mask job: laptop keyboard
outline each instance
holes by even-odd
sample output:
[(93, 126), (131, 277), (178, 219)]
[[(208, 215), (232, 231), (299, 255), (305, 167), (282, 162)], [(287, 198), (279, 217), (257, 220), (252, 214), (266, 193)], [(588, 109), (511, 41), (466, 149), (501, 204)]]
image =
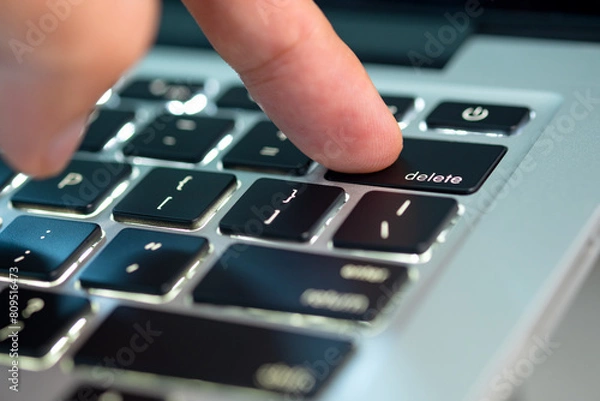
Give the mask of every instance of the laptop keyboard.
[(256, 124), (222, 159), (223, 166), (228, 169), (245, 169), (294, 175), (304, 175), (308, 170), (312, 161), (295, 147), (287, 138), (272, 122), (264, 121)]
[[(477, 192), (507, 153), (506, 146), (439, 136), (434, 139), (406, 138), (403, 154), (393, 166), (379, 173), (355, 175), (326, 171), (302, 154), (262, 113), (243, 86), (226, 87), (216, 95), (202, 82), (155, 78), (130, 81), (119, 93), (113, 93), (94, 114), (79, 152), (60, 176), (42, 181), (14, 182), (15, 174), (0, 163), (0, 184), (19, 216), (5, 223), (0, 232), (0, 277), (9, 285), (0, 294), (3, 309), (12, 311), (11, 315), (0, 314), (0, 363), (5, 363), (15, 337), (33, 370), (46, 369), (62, 360), (61, 368), (85, 374), (87, 368), (213, 383), (302, 397), (314, 396), (361, 344), (344, 329), (367, 330), (374, 324), (385, 325), (385, 311), (399, 307), (393, 300), (416, 283), (415, 266), (431, 256), (460, 216), (460, 196)], [(442, 101), (422, 123), (432, 130), (511, 135), (530, 117), (529, 108)], [(101, 400), (159, 400), (135, 392), (84, 380), (64, 392), (63, 400), (80, 399), (81, 394)], [(383, 98), (401, 126), (420, 124), (411, 120), (418, 98), (388, 93)], [(347, 188), (366, 188), (359, 200), (350, 198)], [(252, 124), (239, 125), (237, 115), (256, 116)], [(104, 305), (100, 314), (92, 305)], [(328, 369), (313, 368), (323, 362)], [(234, 316), (248, 317), (239, 323)]]
[(61, 174), (53, 178), (45, 180), (32, 180), (26, 183), (11, 199), (13, 206), (18, 208), (51, 211), (87, 215), (94, 213), (120, 183), (129, 177), (133, 169), (129, 164), (109, 162), (73, 160)]
[(130, 141), (123, 149), (123, 153), (127, 156), (134, 156), (194, 163), (202, 161), (209, 151), (214, 148), (219, 141), (234, 125), (234, 120), (226, 119), (202, 117), (191, 117), (179, 118), (172, 115), (164, 114), (157, 118)]
[(220, 200), (232, 191), (236, 186), (236, 177), (231, 174), (187, 170), (158, 167), (154, 169), (139, 182), (113, 209), (113, 218), (118, 221), (133, 223), (143, 223), (151, 225), (187, 229), (199, 228), (210, 216), (210, 211), (215, 209), (218, 205)]

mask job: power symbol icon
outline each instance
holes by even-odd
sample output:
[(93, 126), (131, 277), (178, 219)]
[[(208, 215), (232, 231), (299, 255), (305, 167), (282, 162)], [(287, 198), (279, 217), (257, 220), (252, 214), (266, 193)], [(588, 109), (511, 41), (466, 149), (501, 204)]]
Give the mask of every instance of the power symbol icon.
[(478, 107), (474, 108), (472, 107), (468, 107), (470, 108), (465, 109), (462, 114), (462, 118), (467, 121), (474, 122), (483, 120), (489, 116), (489, 110), (482, 107)]

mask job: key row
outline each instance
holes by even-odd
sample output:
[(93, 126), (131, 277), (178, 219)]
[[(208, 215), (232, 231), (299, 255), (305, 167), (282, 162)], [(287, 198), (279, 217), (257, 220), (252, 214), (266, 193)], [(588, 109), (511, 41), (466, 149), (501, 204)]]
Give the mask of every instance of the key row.
[[(95, 372), (107, 372), (124, 371), (208, 382), (263, 390), (302, 397), (314, 395), (344, 360), (348, 358), (354, 347), (353, 342), (343, 338), (331, 338), (282, 329), (247, 325), (140, 308), (119, 306), (76, 349), (73, 358), (75, 368), (93, 368)], [(11, 313), (0, 315), (0, 352), (7, 358), (16, 347), (23, 364), (29, 358), (61, 357), (76, 340), (83, 327), (91, 317), (91, 304), (85, 297), (21, 289), (17, 291), (6, 289), (0, 293), (0, 306)], [(326, 373), (314, 370), (323, 360), (330, 364)], [(99, 389), (83, 387), (77, 391), (88, 393), (105, 392)], [(177, 364), (164, 364), (169, 360), (177, 360)]]
[[(170, 114), (163, 114), (155, 119), (124, 145), (122, 151), (124, 155), (132, 157), (142, 157), (190, 163), (200, 163), (232, 129), (236, 123), (232, 119), (201, 116), (177, 116)], [(223, 157), (222, 162), (226, 168), (237, 168), (297, 175), (304, 175), (312, 162), (270, 121), (262, 121), (257, 124)], [(135, 114), (128, 111), (101, 109), (94, 115), (80, 148), (81, 151), (96, 152), (100, 151), (123, 130), (131, 124)], [(506, 120), (512, 128), (518, 126), (518, 111), (503, 113), (511, 118), (497, 117), (495, 112), (487, 123), (489, 127)], [(445, 115), (445, 108), (439, 111), (436, 109), (428, 121), (430, 126), (444, 127), (444, 121), (452, 119)], [(456, 107), (448, 107), (452, 114)], [(456, 128), (469, 129), (465, 125)], [(399, 109), (393, 105), (394, 111)], [(494, 129), (486, 128), (487, 132)]]
[[(437, 238), (457, 215), (458, 205), (455, 199), (374, 191), (363, 196), (332, 236), (332, 245), (339, 248), (379, 251), (407, 254), (423, 254), (435, 243)], [(319, 233), (329, 216), (345, 202), (345, 193), (341, 188), (321, 185), (268, 179), (259, 179), (251, 186), (219, 221), (218, 228), (222, 235), (229, 235), (235, 238), (255, 238), (302, 242), (308, 242)], [(234, 177), (223, 174), (159, 168), (154, 170), (113, 209), (114, 219), (122, 222), (181, 228), (189, 228), (211, 217), (225, 193), (234, 185)], [(56, 281), (79, 259), (78, 254), (100, 240), (102, 230), (94, 223), (49, 219), (24, 215), (16, 218), (0, 234), (0, 272), (8, 273), (8, 267), (19, 261), (22, 275), (31, 280)], [(155, 184), (154, 176), (162, 176), (169, 185), (166, 192)]]
[[(204, 160), (223, 138), (234, 126), (234, 120), (221, 118), (192, 116), (180, 117), (165, 113), (152, 122), (125, 144), (122, 150), (125, 156), (150, 158), (191, 163), (198, 163)], [(238, 169), (251, 169), (259, 171), (295, 175), (304, 175), (308, 170), (312, 161), (295, 147), (275, 125), (267, 120), (257, 123), (223, 158), (222, 162), (225, 168)], [(131, 112), (104, 109), (98, 112), (93, 120), (79, 149), (90, 152), (97, 152), (103, 149), (106, 144), (119, 133), (134, 116)]]
[[(427, 128), (434, 129), (475, 132), (502, 135), (509, 135), (513, 134), (528, 121), (531, 115), (529, 108), (522, 106), (511, 106), (481, 103), (475, 103), (452, 100), (441, 102), (426, 119)], [(174, 100), (182, 102), (190, 101), (196, 95), (202, 93), (203, 82), (186, 82), (174, 80), (154, 79), (156, 80), (138, 80), (132, 82), (119, 93), (121, 98), (158, 101), (170, 101)], [(216, 101), (216, 106), (220, 108), (256, 111), (261, 110), (251, 97), (244, 86), (232, 86), (223, 92)], [(414, 109), (416, 98), (409, 96), (395, 96), (382, 94), (383, 99), (398, 122), (404, 121), (408, 113)]]
[[(196, 303), (243, 307), (351, 320), (372, 321), (408, 279), (408, 270), (405, 266), (361, 261), (354, 258), (322, 255), (237, 243), (229, 247), (212, 266), (192, 294)], [(136, 295), (136, 300), (158, 304), (177, 295), (183, 282), (204, 258), (209, 250), (208, 242), (205, 238), (187, 235), (128, 228), (123, 230), (99, 252), (77, 277), (80, 287), (92, 293), (122, 298)], [(68, 267), (63, 262), (74, 256), (81, 256), (82, 243), (77, 244), (76, 240), (81, 240), (85, 229), (95, 229), (93, 224), (64, 222), (51, 236), (67, 237), (70, 247), (55, 251), (52, 247), (57, 241), (32, 241), (32, 237), (22, 236), (24, 244), (7, 244), (2, 238), (4, 262), (11, 262), (0, 272), (11, 281), (24, 282), (33, 277), (44, 279), (50, 275), (55, 276)], [(15, 220), (17, 227), (10, 229), (13, 235), (18, 229), (25, 231), (24, 224), (31, 223), (31, 231), (37, 231), (38, 227), (58, 225), (47, 219), (28, 219)], [(9, 254), (18, 256), (7, 261)], [(67, 234), (66, 229), (77, 230)]]
[[(341, 187), (263, 178), (254, 182), (233, 205), (219, 222), (220, 232), (225, 235), (306, 242), (317, 234), (325, 219), (345, 203), (345, 192)], [(158, 167), (152, 170), (118, 202), (112, 211), (114, 219), (121, 222), (192, 230), (201, 228), (222, 206), (237, 187), (236, 177), (230, 174)], [(456, 214), (457, 203), (454, 199), (383, 192), (371, 192), (363, 197), (333, 239), (335, 246), (419, 254), (431, 246), (432, 240), (447, 222), (449, 216)], [(89, 215), (97, 210), (126, 177), (132, 168), (127, 165), (107, 162), (73, 161), (61, 176), (41, 181), (31, 181), (13, 195), (11, 200), (13, 205), (20, 208)], [(397, 223), (406, 230), (402, 234), (394, 232)]]

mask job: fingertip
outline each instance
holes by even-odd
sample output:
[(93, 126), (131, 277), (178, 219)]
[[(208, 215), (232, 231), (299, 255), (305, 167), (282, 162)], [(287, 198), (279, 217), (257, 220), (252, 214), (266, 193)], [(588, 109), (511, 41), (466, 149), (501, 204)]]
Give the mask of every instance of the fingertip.
[(332, 170), (345, 173), (358, 174), (370, 173), (382, 170), (390, 166), (396, 162), (403, 148), (403, 139), (401, 129), (393, 117), (391, 122), (386, 118), (382, 121), (372, 124), (372, 127), (368, 128), (360, 135), (355, 136), (361, 139), (343, 147), (339, 147), (336, 151), (332, 151), (330, 146), (329, 151), (319, 155), (319, 163)]
[(56, 134), (51, 136), (48, 143), (43, 143), (42, 140), (36, 140), (36, 135), (30, 135), (26, 132), (21, 134), (34, 139), (25, 146), (21, 143), (17, 143), (13, 142), (6, 144), (3, 157), (6, 162), (14, 171), (22, 173), (37, 179), (45, 179), (56, 175), (64, 170), (78, 146), (84, 130), (87, 119), (87, 115), (78, 118)]

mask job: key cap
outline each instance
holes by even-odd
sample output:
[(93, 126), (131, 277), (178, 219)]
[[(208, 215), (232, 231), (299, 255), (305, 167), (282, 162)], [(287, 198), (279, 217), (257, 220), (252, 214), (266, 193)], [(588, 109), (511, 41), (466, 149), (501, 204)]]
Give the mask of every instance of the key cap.
[(413, 97), (390, 96), (382, 95), (382, 98), (398, 122), (401, 122), (409, 111), (414, 107), (415, 102), (415, 98)]
[(372, 321), (385, 306), (393, 295), (407, 280), (407, 269), (403, 266), (364, 262), (349, 258), (327, 256), (238, 244), (231, 246), (211, 269), (194, 291), (194, 300), (199, 303), (222, 305), (229, 305), (322, 316), (343, 319)]
[(502, 135), (512, 135), (517, 129), (528, 121), (530, 114), (530, 110), (525, 107), (508, 106), (459, 102), (443, 102), (437, 106), (435, 110), (427, 117), (426, 122), (429, 129), (440, 129), (461, 130), (480, 133), (490, 133)]
[[(295, 396), (299, 398), (312, 396), (323, 386), (346, 358), (353, 347), (349, 341), (325, 338), (267, 328), (255, 327), (157, 311), (126, 307), (118, 307), (102, 324), (74, 356), (75, 365), (100, 368), (115, 369), (229, 385), (266, 390)], [(317, 370), (314, 366), (325, 367)]]
[(281, 239), (295, 241), (308, 241), (316, 232), (327, 214), (344, 201), (344, 192), (341, 188), (296, 182), (267, 179), (258, 179), (230, 210), (221, 221), (219, 226), (222, 233), (233, 235)]
[(16, 273), (20, 279), (26, 279), (53, 282), (57, 280), (80, 258), (82, 253), (101, 239), (102, 232), (99, 226), (93, 223), (62, 220), (29, 216), (19, 216), (0, 233), (0, 275), (8, 276), (12, 273)]
[(125, 392), (118, 390), (97, 387), (93, 385), (85, 386), (87, 385), (82, 385), (71, 393), (69, 396), (60, 398), (61, 401), (164, 401), (164, 398), (159, 398), (137, 395), (129, 392)]
[(113, 110), (104, 109), (99, 111), (94, 120), (89, 124), (84, 138), (80, 146), (79, 150), (91, 152), (98, 152), (102, 150), (109, 140), (116, 136), (119, 131), (123, 128), (125, 124), (131, 121), (134, 117), (135, 113), (129, 111)]
[(203, 238), (185, 235), (128, 228), (121, 231), (89, 266), (84, 270), (79, 279), (82, 287), (90, 289), (98, 289), (163, 296), (171, 291), (176, 283), (185, 273), (208, 249), (208, 241)]
[(404, 143), (404, 148), (399, 158), (393, 165), (382, 171), (368, 174), (347, 174), (330, 171), (326, 173), (325, 178), (332, 181), (339, 181), (359, 184), (456, 194), (471, 194), (478, 190), (500, 161), (508, 149), (504, 146), (442, 141), (436, 141), (405, 138)]
[(0, 352), (11, 355), (11, 349), (18, 348), (18, 355), (40, 358), (46, 356), (63, 337), (67, 336), (70, 329), (91, 310), (89, 301), (83, 297), (49, 293), (19, 288), (15, 290), (8, 288), (0, 293), (0, 302), (3, 313), (0, 313)]
[(447, 227), (458, 212), (458, 205), (454, 199), (373, 191), (365, 194), (335, 234), (333, 238), (334, 247), (412, 254), (421, 254), (428, 250), (443, 230)]
[(36, 209), (87, 215), (92, 214), (120, 183), (130, 175), (132, 170), (130, 165), (120, 163), (73, 160), (61, 174), (53, 178), (39, 181), (30, 181), (12, 197), (12, 203), (15, 207)]
[(236, 185), (236, 177), (230, 174), (194, 171), (165, 168), (155, 168), (120, 202), (116, 206), (113, 210), (113, 217), (118, 221), (149, 224), (188, 229), (194, 229), (202, 226), (210, 216), (210, 212), (216, 208), (220, 200), (234, 189)]
[(13, 169), (9, 168), (0, 158), (0, 191), (4, 189), (11, 181), (14, 178), (15, 174), (12, 170)]
[(311, 163), (311, 159), (306, 156), (292, 143), (287, 138), (274, 124), (268, 121), (264, 121), (259, 123), (254, 127), (240, 140), (235, 147), (228, 152), (222, 160), (224, 168), (231, 168), (250, 169), (294, 175), (302, 175), (306, 173)]
[(217, 102), (217, 106), (220, 108), (227, 108), (242, 109), (254, 111), (261, 111), (261, 109), (258, 105), (250, 96), (247, 90), (244, 86), (235, 86), (230, 88), (221, 96)]
[(203, 160), (210, 150), (216, 146), (218, 142), (234, 125), (234, 120), (208, 117), (181, 117), (165, 114), (158, 118), (130, 141), (124, 148), (123, 153), (128, 156), (137, 156), (193, 163), (197, 163)]
[(151, 80), (147, 79), (140, 79), (132, 82), (120, 92), (120, 96), (124, 98), (130, 98), (153, 101), (180, 101), (184, 102), (190, 100), (194, 95), (203, 90), (204, 85), (203, 82), (189, 80), (155, 79)]

